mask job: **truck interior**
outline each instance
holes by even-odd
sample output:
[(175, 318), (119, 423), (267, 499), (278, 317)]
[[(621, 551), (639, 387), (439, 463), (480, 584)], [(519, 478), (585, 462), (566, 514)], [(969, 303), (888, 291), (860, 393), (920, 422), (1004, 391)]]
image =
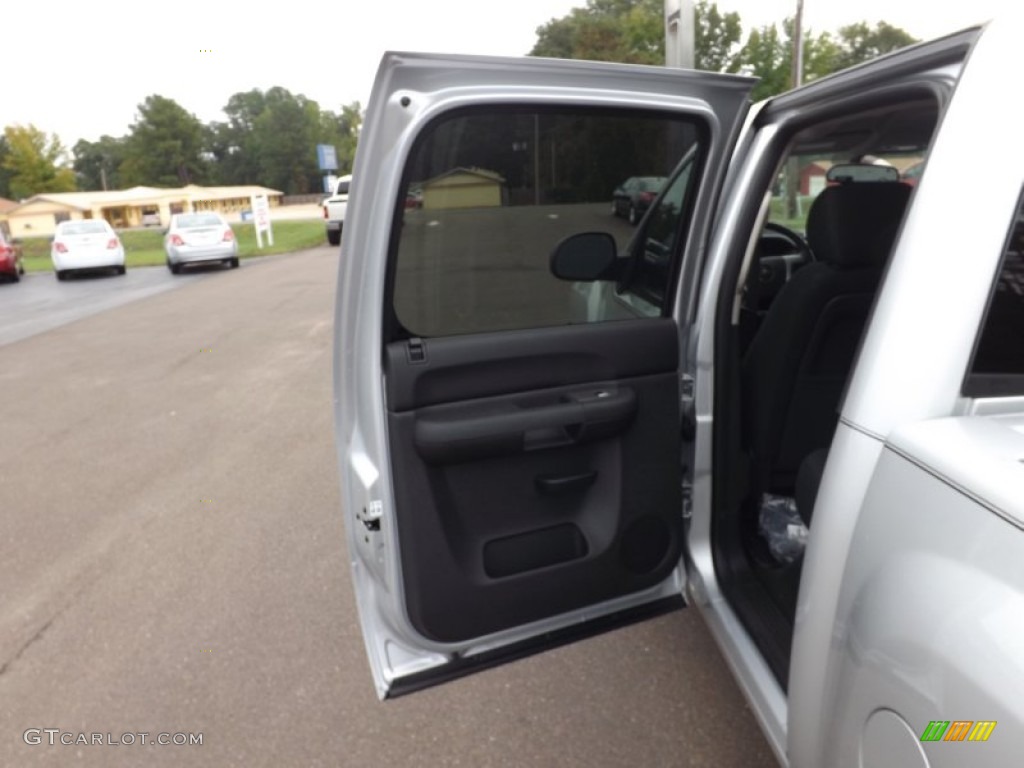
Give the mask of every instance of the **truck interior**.
[[(940, 114), (941, 92), (911, 82), (903, 88), (880, 88), (877, 97), (862, 93), (852, 104), (789, 118), (793, 128), (780, 139), (777, 172), (763, 182), (774, 194), (748, 212), (756, 247), (737, 250), (722, 285), (716, 321), (716, 371), (712, 538), (716, 570), (725, 594), (785, 690), (788, 681), (790, 654), (806, 536), (813, 535), (813, 506), (846, 389), (873, 303)], [(915, 169), (913, 177), (904, 176), (900, 169)]]

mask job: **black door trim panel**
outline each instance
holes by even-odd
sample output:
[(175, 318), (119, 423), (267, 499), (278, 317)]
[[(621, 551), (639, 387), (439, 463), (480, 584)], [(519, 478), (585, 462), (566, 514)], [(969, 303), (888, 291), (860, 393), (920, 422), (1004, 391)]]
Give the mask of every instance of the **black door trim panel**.
[(407, 355), (407, 342), (393, 342), (387, 349), (388, 432), (404, 598), (409, 621), (426, 639), (456, 644), (649, 590), (669, 578), (681, 560), (682, 544), (679, 347), (677, 327), (672, 319), (656, 318), (420, 340), (416, 355)]
[(678, 364), (678, 329), (672, 318), (647, 318), (536, 329), (417, 340), (417, 345), (422, 345), (422, 362), (409, 362), (407, 341), (398, 341), (387, 344), (385, 363), (387, 406), (390, 412), (402, 412), (428, 406), (538, 389), (622, 379), (677, 370)]

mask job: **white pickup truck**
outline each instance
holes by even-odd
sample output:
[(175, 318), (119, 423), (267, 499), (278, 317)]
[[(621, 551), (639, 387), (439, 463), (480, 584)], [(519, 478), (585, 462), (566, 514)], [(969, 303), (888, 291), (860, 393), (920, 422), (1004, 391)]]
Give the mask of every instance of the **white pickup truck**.
[[(1023, 58), (1020, 18), (1005, 19), (894, 53), (758, 104), (750, 104), (751, 78), (666, 68), (537, 59), (388, 54), (380, 67), (355, 162), (356, 187), (338, 284), (335, 356), (336, 428), (351, 567), (371, 669), (380, 697), (397, 696), (685, 604), (700, 610), (782, 765), (792, 768), (893, 766), (997, 768), (1020, 763), (1024, 739), (1024, 108), (1010, 83)], [(668, 179), (635, 228), (608, 211), (615, 186), (638, 174)], [(426, 191), (422, 209), (403, 203), (416, 188)]]
[(352, 179), (352, 175), (346, 175), (339, 178), (336, 183), (333, 194), (324, 200), (322, 204), (328, 242), (332, 245), (339, 245), (348, 202), (349, 188)]

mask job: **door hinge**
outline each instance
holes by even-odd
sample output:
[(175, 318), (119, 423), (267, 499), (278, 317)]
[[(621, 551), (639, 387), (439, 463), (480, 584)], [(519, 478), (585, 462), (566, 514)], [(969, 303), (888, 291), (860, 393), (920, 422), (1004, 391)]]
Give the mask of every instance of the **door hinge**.
[(422, 364), (427, 362), (425, 343), (421, 338), (413, 337), (407, 340), (407, 361), (411, 364)]

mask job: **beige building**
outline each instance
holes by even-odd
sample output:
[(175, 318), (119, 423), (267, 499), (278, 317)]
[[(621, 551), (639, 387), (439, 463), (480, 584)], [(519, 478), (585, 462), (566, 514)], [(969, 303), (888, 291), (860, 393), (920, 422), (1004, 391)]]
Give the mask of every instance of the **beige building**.
[(98, 218), (106, 219), (115, 229), (152, 225), (165, 227), (173, 213), (192, 211), (211, 210), (224, 214), (229, 220), (238, 220), (242, 211), (250, 209), (252, 195), (266, 194), (271, 207), (280, 205), (283, 192), (259, 186), (209, 187), (190, 185), (182, 188), (169, 189), (146, 187), (134, 187), (127, 190), (38, 194), (8, 209), (5, 215), (10, 234), (15, 237), (49, 236), (53, 234), (57, 223), (64, 220)]
[(5, 235), (10, 236), (9, 226), (7, 222), (7, 215), (9, 211), (18, 206), (18, 203), (4, 198), (0, 198), (0, 229)]
[(504, 189), (505, 179), (495, 172), (476, 168), (456, 168), (422, 183), (423, 209), (442, 209), (488, 207), (497, 207), (504, 204)]

